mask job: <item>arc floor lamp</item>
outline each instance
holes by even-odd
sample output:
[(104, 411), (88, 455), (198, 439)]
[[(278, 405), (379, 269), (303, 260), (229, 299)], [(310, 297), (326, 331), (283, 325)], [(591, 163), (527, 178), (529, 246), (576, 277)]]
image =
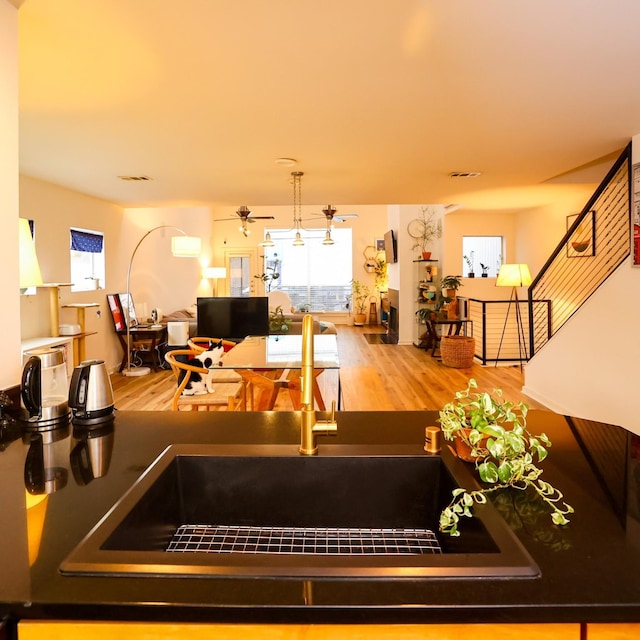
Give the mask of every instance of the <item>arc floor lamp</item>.
[(127, 367), (122, 373), (126, 376), (140, 376), (148, 374), (151, 370), (147, 367), (131, 367), (131, 338), (130, 334), (131, 326), (131, 316), (130, 311), (131, 301), (130, 288), (131, 272), (134, 258), (138, 249), (144, 240), (152, 233), (158, 230), (165, 229), (170, 229), (178, 232), (183, 235), (172, 236), (171, 241), (171, 249), (173, 257), (184, 257), (199, 258), (201, 250), (201, 239), (198, 237), (188, 236), (186, 232), (177, 227), (169, 225), (161, 225), (151, 229), (144, 234), (135, 247), (130, 259), (127, 272), (126, 285), (127, 303), (128, 307), (126, 311), (126, 324), (127, 332), (126, 336), (127, 356)]

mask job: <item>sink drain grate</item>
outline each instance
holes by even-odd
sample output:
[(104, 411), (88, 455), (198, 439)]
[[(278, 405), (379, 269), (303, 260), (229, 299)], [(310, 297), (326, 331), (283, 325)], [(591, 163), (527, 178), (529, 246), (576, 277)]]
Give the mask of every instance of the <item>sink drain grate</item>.
[(345, 528), (313, 528), (261, 527), (222, 525), (183, 525), (178, 528), (169, 544), (167, 552), (239, 553), (266, 554), (360, 555), (392, 555), (442, 553), (441, 548), (435, 535), (431, 530), (425, 529)]

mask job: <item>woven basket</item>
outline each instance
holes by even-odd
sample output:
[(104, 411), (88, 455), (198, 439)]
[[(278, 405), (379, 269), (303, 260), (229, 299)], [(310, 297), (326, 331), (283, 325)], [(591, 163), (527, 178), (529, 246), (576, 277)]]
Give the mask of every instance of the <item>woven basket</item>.
[(472, 336), (451, 335), (453, 336), (442, 336), (440, 348), (442, 364), (456, 368), (470, 368), (474, 362), (475, 340)]

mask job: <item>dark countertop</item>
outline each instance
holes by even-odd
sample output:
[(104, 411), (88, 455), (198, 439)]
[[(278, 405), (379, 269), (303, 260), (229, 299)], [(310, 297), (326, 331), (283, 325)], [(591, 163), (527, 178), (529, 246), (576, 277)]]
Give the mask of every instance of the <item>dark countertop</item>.
[[(589, 622), (640, 621), (640, 522), (627, 511), (638, 513), (636, 488), (627, 489), (626, 476), (637, 474), (637, 457), (627, 455), (633, 444), (624, 429), (595, 423), (570, 425), (565, 418), (544, 411), (530, 411), (528, 424), (534, 434), (544, 430), (554, 443), (544, 464), (544, 478), (562, 490), (575, 511), (567, 528), (554, 527), (538, 502), (511, 502), (526, 497), (516, 491), (501, 498), (508, 521), (541, 569), (541, 577), (533, 579), (339, 580), (312, 581), (312, 603), (304, 601), (305, 580), (294, 579), (141, 577), (137, 578), (61, 576), (58, 565), (166, 446), (173, 443), (267, 444), (299, 442), (298, 415), (284, 412), (226, 413), (117, 412), (113, 434), (104, 436), (103, 447), (112, 438), (112, 454), (107, 474), (92, 480), (69, 463), (80, 442), (75, 433), (47, 446), (53, 463), (68, 472), (68, 482), (29, 511), (29, 527), (25, 502), (25, 463), (29, 446), (27, 437), (3, 437), (0, 447), (0, 613), (16, 618), (149, 620), (168, 621), (416, 623), (421, 622)], [(411, 444), (422, 442), (425, 426), (436, 423), (437, 412), (346, 412), (338, 414), (339, 432), (330, 443)], [(41, 478), (32, 475), (30, 482), (38, 484)], [(45, 520), (37, 525), (37, 513)]]

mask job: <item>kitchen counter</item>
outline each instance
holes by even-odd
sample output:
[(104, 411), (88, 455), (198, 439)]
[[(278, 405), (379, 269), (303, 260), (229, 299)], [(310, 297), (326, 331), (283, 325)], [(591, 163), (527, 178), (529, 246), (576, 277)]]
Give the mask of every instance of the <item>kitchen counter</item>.
[[(640, 531), (637, 483), (627, 488), (627, 477), (640, 477), (635, 441), (621, 428), (591, 423), (570, 425), (564, 417), (542, 411), (530, 411), (528, 423), (533, 434), (544, 430), (554, 443), (544, 464), (544, 478), (561, 490), (575, 511), (567, 528), (553, 526), (543, 504), (519, 492), (504, 492), (496, 504), (540, 568), (541, 577), (516, 579), (322, 580), (235, 578), (109, 577), (62, 576), (58, 569), (63, 560), (165, 447), (173, 443), (252, 444), (295, 443), (299, 442), (299, 416), (285, 412), (239, 413), (119, 412), (112, 431), (92, 434), (88, 440), (77, 431), (44, 445), (44, 460), (58, 475), (47, 480), (37, 473), (38, 463), (26, 433), (3, 434), (0, 450), (0, 532), (0, 614), (14, 619), (135, 620), (140, 621), (354, 623), (625, 622), (640, 621)], [(319, 437), (319, 443), (413, 444), (422, 442), (425, 426), (436, 423), (437, 412), (338, 412), (338, 435), (332, 438)], [(88, 470), (82, 454), (102, 455), (103, 470)], [(38, 496), (27, 497), (33, 506), (25, 507), (25, 481)]]

